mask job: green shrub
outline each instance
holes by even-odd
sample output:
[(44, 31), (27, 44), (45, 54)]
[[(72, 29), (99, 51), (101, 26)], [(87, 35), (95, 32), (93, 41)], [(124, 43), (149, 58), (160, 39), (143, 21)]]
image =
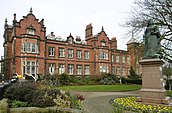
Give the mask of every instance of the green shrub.
[(70, 80), (70, 85), (86, 85), (93, 84), (93, 79), (89, 76), (77, 76), (73, 75), (75, 76), (70, 76), (71, 82)]
[(58, 75), (56, 74), (52, 74), (54, 75), (47, 74), (46, 77), (46, 83), (51, 86), (60, 86), (60, 82), (58, 78)]
[(141, 85), (142, 83), (142, 79), (138, 78), (126, 78), (125, 81), (125, 83), (130, 84), (137, 84)]
[(131, 66), (129, 71), (130, 75), (128, 75), (132, 78), (138, 78), (139, 77), (133, 68), (133, 66)]
[[(20, 106), (21, 102), (20, 104), (18, 101), (24, 102), (27, 102), (28, 104), (26, 105), (30, 106), (43, 107), (54, 106), (55, 104), (53, 100), (57, 96), (55, 95), (60, 94), (60, 90), (50, 90), (43, 88), (39, 89), (40, 87), (40, 82), (38, 85), (34, 82), (23, 82), (19, 83), (16, 83), (11, 86), (8, 88), (7, 88), (5, 92), (4, 97), (10, 99), (12, 103), (12, 101), (13, 101), (15, 102), (10, 105), (15, 106)], [(17, 101), (18, 102), (15, 101), (13, 100), (18, 100)]]
[(69, 85), (70, 83), (70, 76), (68, 74), (64, 73), (62, 74), (60, 74), (58, 78), (58, 79), (60, 83), (60, 85)]
[(20, 82), (22, 83), (18, 82), (16, 83), (15, 83), (11, 86), (6, 89), (4, 95), (4, 97), (9, 99), (12, 100), (17, 100), (22, 101), (24, 102), (28, 100), (30, 98), (25, 98), (26, 95), (33, 92), (33, 91), (37, 90), (36, 85), (34, 82)]
[(112, 85), (118, 83), (119, 83), (119, 81), (118, 77), (114, 75), (109, 73), (107, 75), (106, 72), (100, 81), (100, 84), (107, 85)]
[(45, 94), (47, 93), (43, 90), (38, 90), (34, 92), (33, 91), (32, 98), (30, 101), (30, 106), (41, 107), (43, 107), (54, 106), (55, 104), (52, 97)]
[(23, 107), (27, 107), (28, 103), (26, 102), (19, 101), (17, 100), (13, 100), (10, 104), (11, 109), (12, 108)]

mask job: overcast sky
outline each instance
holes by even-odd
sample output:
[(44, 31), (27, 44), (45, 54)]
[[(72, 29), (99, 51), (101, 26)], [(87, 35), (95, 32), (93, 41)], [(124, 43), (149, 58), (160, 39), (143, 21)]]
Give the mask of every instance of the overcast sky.
[(133, 0), (1, 0), (0, 3), (0, 34), (1, 38), (0, 43), (0, 49), (1, 47), (0, 53), (1, 57), (3, 54), (3, 43), (4, 39), (3, 38), (4, 26), (5, 18), (7, 18), (8, 22), (8, 24), (12, 24), (13, 16), (14, 13), (18, 14), (17, 15), (17, 19), (18, 21), (28, 14), (31, 7), (32, 7), (33, 11), (33, 13), (39, 21), (44, 18), (44, 23), (47, 28), (47, 35), (51, 32), (53, 31), (56, 36), (60, 36), (65, 39), (71, 33), (73, 37), (79, 36), (82, 38), (80, 39), (85, 39), (85, 29), (86, 25), (92, 23), (93, 29), (93, 33), (94, 35), (100, 32), (102, 27), (103, 26), (106, 33), (110, 39), (113, 37), (117, 37), (118, 44), (118, 48), (121, 49), (126, 49), (126, 45), (127, 41), (132, 37), (126, 37), (126, 34), (127, 28), (121, 26), (119, 25), (124, 24), (125, 21), (131, 13), (130, 12), (133, 5)]

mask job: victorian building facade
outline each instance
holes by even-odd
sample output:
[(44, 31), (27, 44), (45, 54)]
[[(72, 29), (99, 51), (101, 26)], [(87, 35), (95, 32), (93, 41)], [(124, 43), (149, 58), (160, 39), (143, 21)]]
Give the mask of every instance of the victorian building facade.
[(131, 49), (133, 42), (126, 43), (129, 50), (121, 50), (117, 49), (117, 42), (116, 38), (109, 39), (103, 27), (101, 31), (97, 34), (93, 36), (93, 29), (92, 24), (87, 25), (85, 31), (85, 39), (84, 41), (79, 37), (74, 38), (71, 33), (66, 39), (60, 37), (56, 37), (53, 32), (46, 36), (46, 28), (44, 24), (44, 18), (40, 21), (35, 17), (31, 9), (30, 12), (19, 21), (16, 20), (16, 14), (14, 14), (13, 24), (9, 26), (6, 19), (4, 29), (4, 50), (3, 69), (3, 73), (10, 79), (13, 74), (24, 75), (26, 74), (36, 76), (34, 75), (40, 74), (45, 77), (48, 73), (52, 75), (57, 74), (67, 73), (70, 75), (84, 76), (85, 75), (99, 75), (104, 72), (105, 73), (111, 73), (122, 76), (127, 77), (130, 68), (133, 64), (133, 58)]

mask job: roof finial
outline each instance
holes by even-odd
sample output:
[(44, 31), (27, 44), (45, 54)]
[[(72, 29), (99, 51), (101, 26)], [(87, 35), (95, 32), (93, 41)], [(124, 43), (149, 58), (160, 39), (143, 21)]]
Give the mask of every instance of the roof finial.
[(6, 17), (5, 20), (4, 29), (6, 29), (8, 25), (7, 22), (8, 22)]
[(16, 21), (16, 13), (14, 13), (14, 17), (13, 21)]
[(102, 27), (102, 31), (104, 31), (103, 25)]
[(32, 6), (30, 9), (30, 13), (34, 12), (32, 10)]
[(71, 34), (70, 32), (70, 36), (73, 36)]
[(8, 20), (7, 22), (7, 18), (5, 18), (5, 24), (7, 24)]

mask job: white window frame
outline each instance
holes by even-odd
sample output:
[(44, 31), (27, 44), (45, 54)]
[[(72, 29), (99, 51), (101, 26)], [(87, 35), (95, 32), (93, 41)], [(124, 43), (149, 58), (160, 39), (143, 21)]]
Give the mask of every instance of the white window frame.
[(55, 47), (48, 47), (48, 55), (51, 56), (55, 56)]
[(116, 55), (116, 62), (119, 63), (120, 61), (120, 56), (118, 55)]
[(126, 68), (124, 66), (122, 69), (122, 75), (125, 76), (126, 74)]
[(35, 43), (32, 43), (31, 46), (31, 51), (32, 53), (36, 53), (37, 48)]
[(36, 43), (27, 42), (23, 42), (22, 45), (22, 52), (31, 53), (37, 53), (38, 52), (37, 48), (38, 48)]
[(115, 74), (115, 68), (116, 67), (112, 66), (112, 74)]
[(68, 39), (69, 43), (69, 44), (73, 44), (73, 39), (71, 37)]
[(68, 64), (68, 73), (69, 75), (73, 75), (74, 73), (74, 65), (72, 64)]
[(59, 67), (58, 72), (60, 74), (65, 73), (65, 64), (59, 64), (59, 65), (58, 69)]
[(29, 54), (31, 51), (31, 44), (32, 43), (28, 42), (26, 44), (26, 50)]
[(90, 66), (89, 65), (85, 65), (84, 67), (84, 71), (85, 75), (90, 75)]
[(128, 55), (127, 60), (127, 62), (130, 66), (130, 57)]
[(63, 48), (59, 48), (59, 57), (65, 57), (65, 49)]
[(35, 35), (35, 30), (33, 29), (27, 29), (27, 34)]
[(121, 75), (121, 67), (116, 67), (116, 75)]
[(122, 56), (122, 63), (125, 63), (125, 56)]
[(108, 73), (109, 72), (108, 67), (108, 65), (100, 65), (99, 67), (100, 71), (99, 69), (100, 73), (104, 72), (102, 73)]
[(106, 46), (106, 42), (102, 41), (101, 44), (102, 46)]
[(99, 59), (104, 60), (108, 60), (108, 52), (100, 52)]
[(77, 65), (76, 67), (76, 71), (77, 75), (82, 75), (82, 65)]
[(37, 65), (36, 61), (23, 61), (22, 64), (22, 72), (23, 74), (34, 75), (32, 74), (36, 75), (37, 71)]
[(68, 58), (73, 58), (74, 52), (74, 50), (72, 49), (68, 49)]
[(77, 50), (76, 55), (77, 53), (76, 57), (77, 55), (77, 59), (81, 59), (82, 57), (82, 51), (81, 50)]
[(89, 51), (85, 51), (84, 53), (84, 57), (85, 59), (89, 59), (90, 58)]
[(114, 62), (114, 54), (112, 54), (112, 56), (111, 61)]
[(54, 63), (50, 63), (48, 66), (48, 71), (50, 74), (51, 75), (55, 74), (56, 70), (56, 64)]

